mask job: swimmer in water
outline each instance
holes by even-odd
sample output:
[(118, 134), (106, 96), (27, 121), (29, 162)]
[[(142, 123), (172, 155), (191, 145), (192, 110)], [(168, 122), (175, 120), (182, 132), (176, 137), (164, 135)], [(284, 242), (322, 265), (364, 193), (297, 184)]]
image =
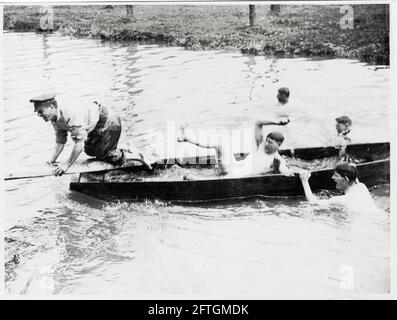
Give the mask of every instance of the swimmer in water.
[[(257, 146), (263, 141), (263, 126), (275, 125), (279, 125), (286, 126), (290, 121), (290, 115), (288, 109), (288, 104), (290, 95), (290, 91), (287, 87), (283, 87), (278, 89), (277, 97), (277, 104), (276, 109), (277, 111), (275, 119), (271, 121), (267, 120), (257, 120), (255, 128), (255, 139)], [(284, 127), (283, 131), (286, 131)]]
[(336, 124), (337, 136), (345, 140), (347, 144), (351, 142), (351, 138), (347, 135), (350, 133), (352, 124), (352, 120), (347, 116), (342, 116), (335, 119), (336, 120)]
[(337, 196), (322, 200), (315, 197), (312, 192), (308, 181), (311, 175), (310, 171), (302, 171), (298, 173), (307, 199), (310, 203), (325, 206), (336, 206), (345, 208), (357, 212), (366, 212), (379, 210), (376, 206), (365, 184), (358, 181), (358, 175), (356, 165), (345, 163), (341, 163), (336, 166), (334, 173), (332, 177), (336, 184), (336, 188), (345, 194), (341, 196)]
[(339, 156), (340, 159), (344, 161), (348, 161), (349, 159), (347, 157), (346, 152), (346, 148), (348, 143), (351, 143), (351, 138), (347, 135), (349, 134), (351, 130), (352, 120), (347, 116), (342, 116), (335, 119), (336, 121), (336, 127), (337, 135), (336, 139), (333, 143), (336, 147), (340, 149)]

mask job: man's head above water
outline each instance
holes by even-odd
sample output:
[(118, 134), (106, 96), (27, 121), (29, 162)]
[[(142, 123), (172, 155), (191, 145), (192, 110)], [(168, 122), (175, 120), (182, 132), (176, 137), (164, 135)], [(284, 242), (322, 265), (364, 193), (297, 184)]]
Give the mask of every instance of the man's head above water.
[(290, 90), (286, 87), (283, 87), (278, 89), (277, 100), (278, 98), (279, 103), (284, 104), (288, 103), (290, 94)]
[(347, 133), (351, 130), (352, 120), (347, 116), (342, 116), (335, 119), (336, 121), (336, 129), (338, 134)]
[(352, 164), (346, 163), (341, 163), (336, 166), (332, 178), (336, 184), (336, 188), (341, 191), (345, 191), (351, 186), (355, 183), (357, 182), (358, 174), (356, 166)]

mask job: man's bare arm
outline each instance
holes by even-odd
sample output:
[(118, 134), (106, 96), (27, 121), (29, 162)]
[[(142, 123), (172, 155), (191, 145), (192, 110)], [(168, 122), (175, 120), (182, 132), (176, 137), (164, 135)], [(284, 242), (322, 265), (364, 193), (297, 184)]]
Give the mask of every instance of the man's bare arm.
[(304, 171), (300, 171), (299, 174), (300, 180), (301, 180), (305, 195), (309, 203), (319, 205), (323, 207), (336, 206), (345, 206), (345, 196), (338, 196), (332, 197), (329, 199), (319, 199), (313, 194), (309, 184), (308, 180), (310, 176), (310, 172)]
[(288, 119), (284, 120), (277, 121), (263, 120), (259, 120), (255, 122), (256, 127), (261, 128), (265, 125), (285, 125), (289, 123), (291, 121)]
[(56, 176), (61, 175), (67, 171), (70, 167), (77, 159), (82, 152), (84, 148), (84, 141), (83, 140), (75, 142), (73, 149), (69, 158), (66, 162), (61, 164), (55, 169), (54, 173)]
[(257, 148), (264, 140), (263, 133), (263, 126), (268, 125), (286, 125), (291, 121), (288, 119), (284, 120), (277, 121), (263, 120), (257, 120), (255, 124), (255, 138)]
[(329, 205), (329, 201), (327, 200), (321, 200), (316, 198), (312, 192), (308, 181), (310, 177), (311, 173), (310, 171), (303, 171), (299, 172), (299, 177), (301, 181), (304, 191), (307, 201), (312, 204), (325, 205)]
[(72, 152), (67, 162), (66, 162), (69, 167), (74, 163), (82, 152), (84, 148), (84, 141), (77, 141), (79, 142), (75, 142)]
[(55, 146), (52, 157), (50, 159), (48, 162), (49, 163), (54, 163), (57, 159), (63, 150), (65, 145), (65, 144), (60, 143), (56, 143)]

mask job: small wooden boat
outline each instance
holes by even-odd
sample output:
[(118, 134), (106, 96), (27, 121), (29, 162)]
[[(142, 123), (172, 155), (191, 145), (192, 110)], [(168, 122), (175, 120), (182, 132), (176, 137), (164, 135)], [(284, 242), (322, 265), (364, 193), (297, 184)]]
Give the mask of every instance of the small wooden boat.
[[(215, 160), (213, 156), (196, 157), (179, 159), (165, 159), (154, 164), (154, 172), (148, 173), (142, 166), (121, 169), (121, 170), (84, 173), (74, 176), (70, 184), (71, 189), (93, 197), (105, 200), (138, 201), (159, 199), (159, 200), (183, 203), (192, 203), (258, 197), (299, 196), (304, 194), (299, 177), (276, 174), (272, 174), (241, 177), (215, 176)], [(291, 166), (311, 168), (312, 175), (309, 181), (313, 191), (322, 189), (331, 190), (336, 189), (332, 178), (334, 168), (338, 161), (339, 150), (334, 147), (296, 148), (292, 159), (290, 150), (281, 150), (280, 152)], [(347, 146), (347, 153), (356, 163), (360, 181), (364, 183), (369, 187), (377, 184), (388, 183), (390, 179), (390, 143), (351, 144)], [(200, 177), (193, 180), (183, 180), (183, 173), (176, 177), (172, 174), (175, 167), (187, 172), (192, 171)], [(244, 159), (248, 154), (236, 154), (236, 159)], [(171, 174), (162, 174), (170, 170)]]

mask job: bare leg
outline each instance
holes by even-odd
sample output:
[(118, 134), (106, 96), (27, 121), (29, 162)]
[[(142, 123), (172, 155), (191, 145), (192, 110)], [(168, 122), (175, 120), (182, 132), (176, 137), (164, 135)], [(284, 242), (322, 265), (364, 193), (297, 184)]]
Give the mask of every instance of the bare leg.
[(187, 142), (203, 148), (212, 148), (217, 149), (220, 147), (219, 144), (212, 144), (206, 141), (200, 141), (191, 137), (188, 137), (185, 132), (187, 125), (182, 125), (180, 128), (180, 132), (177, 138), (177, 141), (180, 142)]
[(226, 154), (225, 156), (224, 148), (220, 144), (216, 143), (211, 143), (207, 141), (200, 141), (191, 137), (188, 137), (185, 133), (186, 125), (184, 125), (180, 127), (180, 133), (177, 138), (178, 143), (179, 142), (187, 142), (200, 147), (203, 148), (211, 149), (215, 149), (218, 164), (222, 172), (226, 173), (227, 171), (225, 165), (225, 163), (232, 161), (232, 159), (225, 159)]
[[(145, 166), (148, 170), (152, 170), (153, 169), (150, 163), (145, 157), (142, 153), (139, 153), (138, 157), (137, 155), (130, 156), (126, 155), (127, 160), (129, 160), (139, 162)], [(126, 153), (129, 153), (128, 150), (122, 150)]]
[(127, 143), (122, 149), (125, 153), (126, 158), (129, 160), (131, 160), (139, 162), (143, 164), (143, 165), (147, 167), (147, 169), (152, 170), (152, 167), (149, 160), (145, 157), (145, 155), (136, 148), (133, 144)]

